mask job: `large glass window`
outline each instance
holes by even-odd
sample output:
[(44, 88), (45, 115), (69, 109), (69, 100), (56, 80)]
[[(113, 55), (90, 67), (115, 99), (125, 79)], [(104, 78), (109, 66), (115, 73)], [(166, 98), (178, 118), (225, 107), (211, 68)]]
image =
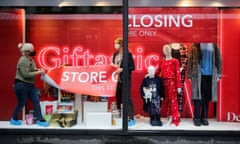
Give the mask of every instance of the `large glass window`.
[[(141, 2), (135, 5), (133, 1), (129, 1), (130, 5), (127, 12), (122, 6), (82, 6), (36, 7), (32, 6), (26, 7), (0, 7), (0, 30), (2, 49), (0, 56), (0, 63), (5, 70), (1, 72), (0, 107), (0, 124), (2, 128), (12, 129), (21, 128), (31, 128), (35, 129), (42, 128), (35, 125), (34, 107), (31, 101), (27, 100), (24, 109), (19, 113), (19, 117), (24, 123), (20, 126), (11, 125), (9, 122), (17, 102), (13, 87), (18, 60), (22, 54), (17, 47), (20, 42), (31, 42), (37, 52), (34, 60), (37, 66), (43, 68), (46, 74), (36, 77), (35, 85), (40, 99), (40, 106), (43, 117), (49, 124), (48, 129), (107, 130), (117, 130), (123, 133), (129, 131), (140, 131), (144, 130), (154, 132), (173, 130), (228, 130), (239, 131), (240, 109), (239, 87), (240, 83), (239, 72), (240, 52), (239, 48), (240, 12), (239, 8), (224, 8), (215, 6), (191, 7), (177, 7), (156, 5), (151, 1), (144, 7)], [(127, 19), (123, 14), (128, 14)]]
[[(94, 129), (122, 129), (122, 114), (121, 109), (117, 109), (115, 101), (117, 75), (115, 72), (115, 67), (111, 66), (113, 59), (115, 40), (123, 37), (122, 18), (122, 11), (121, 7), (70, 7), (66, 8), (56, 7), (29, 7), (21, 9), (12, 9), (2, 10), (1, 13), (2, 34), (10, 35), (1, 40), (6, 42), (7, 47), (6, 52), (1, 58), (6, 59), (12, 70), (11, 75), (4, 73), (3, 80), (7, 82), (3, 90), (8, 92), (10, 98), (6, 101), (5, 112), (8, 115), (2, 115), (2, 120), (9, 121), (16, 105), (16, 101), (12, 87), (16, 70), (16, 66), (17, 60), (21, 55), (17, 47), (18, 43), (26, 41), (32, 43), (36, 51), (36, 55), (34, 59), (37, 66), (44, 69), (46, 73), (41, 76), (37, 76), (35, 84), (39, 95), (42, 114), (45, 120), (49, 122), (48, 128), (61, 128)], [(19, 112), (19, 119), (23, 119), (23, 126), (33, 124), (36, 122), (27, 122), (32, 120), (32, 116), (34, 116), (34, 107), (30, 101), (27, 101), (22, 116)], [(10, 43), (10, 36), (15, 37), (17, 34), (19, 38)], [(8, 107), (12, 101), (11, 107)], [(14, 60), (7, 60), (12, 58)], [(12, 79), (12, 81), (7, 80)]]
[[(239, 119), (239, 83), (238, 79), (239, 75), (234, 72), (239, 73), (238, 65), (239, 61), (238, 54), (239, 54), (237, 29), (239, 9), (219, 9), (214, 7), (200, 8), (142, 7), (129, 7), (129, 23), (128, 28), (129, 48), (135, 56), (136, 70), (133, 76), (132, 97), (134, 101), (134, 107), (137, 121), (137, 125), (129, 130), (168, 130), (174, 128), (178, 129), (207, 128), (202, 126), (208, 125), (210, 129), (225, 129), (226, 127), (237, 130), (234, 126), (238, 125)], [(155, 68), (156, 72), (151, 78), (151, 71)], [(230, 38), (230, 33), (234, 34), (235, 40)], [(230, 80), (233, 86), (230, 86)]]

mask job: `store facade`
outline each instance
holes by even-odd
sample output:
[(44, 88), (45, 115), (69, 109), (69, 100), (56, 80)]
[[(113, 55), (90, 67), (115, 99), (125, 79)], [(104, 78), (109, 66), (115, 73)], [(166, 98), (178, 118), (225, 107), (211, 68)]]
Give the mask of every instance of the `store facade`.
[[(163, 2), (153, 1), (107, 1), (97, 2), (93, 1), (83, 2), (67, 1), (61, 2), (55, 1), (38, 3), (37, 1), (27, 2), (4, 1), (0, 3), (0, 15), (2, 52), (0, 58), (1, 65), (6, 70), (2, 71), (1, 78), (2, 84), (0, 101), (1, 105), (0, 121), (8, 121), (16, 104), (16, 99), (12, 87), (17, 61), (21, 54), (17, 48), (19, 42), (29, 42), (33, 43), (37, 52), (35, 59), (38, 66), (44, 68), (51, 79), (55, 81), (57, 88), (51, 86), (37, 77), (36, 86), (40, 91), (42, 113), (51, 125), (46, 129), (53, 134), (55, 130), (65, 133), (82, 133), (102, 133), (100, 132), (123, 134), (145, 130), (151, 134), (154, 129), (157, 133), (165, 129), (164, 127), (152, 127), (149, 122), (149, 114), (143, 111), (144, 100), (140, 93), (141, 84), (147, 73), (148, 67), (152, 65), (158, 67), (163, 58), (162, 48), (164, 44), (179, 44), (184, 45), (189, 53), (192, 43), (213, 43), (217, 44), (221, 54), (222, 64), (222, 75), (218, 83), (217, 101), (210, 102), (208, 117), (215, 122), (239, 124), (240, 120), (240, 93), (239, 89), (240, 81), (239, 69), (240, 63), (239, 35), (240, 29), (240, 3), (236, 1), (219, 2), (199, 1), (195, 2), (185, 1), (180, 2), (176, 1)], [(108, 67), (112, 62), (112, 58), (114, 51), (114, 40), (119, 37), (123, 37), (123, 61), (128, 62), (126, 54), (128, 50), (132, 53), (135, 65), (135, 69), (132, 74), (132, 80), (127, 79), (128, 73), (123, 73), (123, 99), (123, 105), (121, 111), (116, 111), (115, 104), (116, 79), (113, 70)], [(187, 78), (188, 71), (186, 70), (183, 86), (183, 93), (181, 117), (181, 121), (188, 120), (192, 126), (193, 113), (192, 92), (192, 82)], [(130, 93), (134, 108), (134, 113), (137, 124), (132, 127), (128, 127), (128, 97)], [(65, 122), (70, 115), (75, 124), (62, 125), (56, 121), (61, 118), (52, 116), (57, 112), (65, 116)], [(34, 106), (28, 101), (23, 112), (19, 117), (25, 119), (26, 115), (32, 112)], [(21, 129), (33, 127), (33, 131), (39, 128), (34, 125), (25, 125)], [(9, 125), (6, 130), (19, 130), (19, 127)], [(162, 113), (163, 124), (167, 118), (166, 113)], [(101, 79), (96, 74), (102, 74)], [(124, 62), (123, 67), (128, 67)], [(107, 74), (103, 73), (105, 69)]]

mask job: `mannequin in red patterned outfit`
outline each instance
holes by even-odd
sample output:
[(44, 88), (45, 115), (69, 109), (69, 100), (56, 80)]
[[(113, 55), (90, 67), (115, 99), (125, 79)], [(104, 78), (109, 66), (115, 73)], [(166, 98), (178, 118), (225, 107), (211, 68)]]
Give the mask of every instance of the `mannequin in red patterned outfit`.
[(168, 45), (164, 45), (163, 48), (163, 53), (165, 57), (164, 60), (161, 61), (159, 67), (159, 76), (163, 78), (164, 94), (165, 97), (164, 98), (162, 108), (162, 112), (167, 113), (168, 116), (170, 117), (168, 123), (169, 125), (170, 123), (174, 126), (178, 126), (179, 124), (179, 114), (178, 107), (177, 94), (181, 92), (181, 80), (180, 69), (180, 65), (178, 60), (172, 57), (171, 52), (171, 47)]

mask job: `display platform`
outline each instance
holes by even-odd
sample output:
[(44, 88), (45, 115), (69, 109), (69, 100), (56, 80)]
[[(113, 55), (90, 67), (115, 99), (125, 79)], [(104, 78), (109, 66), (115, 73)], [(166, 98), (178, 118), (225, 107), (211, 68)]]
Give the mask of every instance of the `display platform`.
[[(149, 118), (144, 117), (137, 119), (137, 123), (134, 127), (129, 127), (129, 131), (122, 131), (121, 127), (113, 126), (106, 127), (106, 125), (100, 128), (88, 127), (82, 123), (69, 128), (68, 127), (64, 128), (50, 126), (45, 128), (46, 127), (39, 127), (35, 124), (31, 125), (14, 126), (10, 125), (8, 121), (0, 121), (0, 143), (29, 144), (37, 143), (46, 144), (63, 144), (67, 143), (78, 144), (87, 144), (91, 143), (98, 144), (108, 144), (112, 143), (121, 144), (165, 144), (194, 144), (192, 143), (201, 144), (214, 144), (218, 143), (235, 144), (240, 144), (240, 123), (232, 122), (218, 122), (214, 119), (209, 120), (210, 126), (205, 126), (197, 127), (193, 126), (192, 119), (185, 118), (181, 119), (181, 124), (177, 127), (165, 126), (159, 127), (160, 126), (154, 127), (149, 124)], [(166, 118), (161, 119), (165, 125), (167, 120)]]
[[(145, 131), (149, 130), (164, 131), (190, 131), (194, 132), (203, 131), (231, 131), (239, 132), (240, 134), (240, 123), (238, 122), (219, 122), (214, 119), (209, 119), (209, 126), (203, 126), (197, 127), (193, 125), (192, 119), (188, 118), (182, 118), (179, 126), (177, 127), (166, 125), (167, 120), (166, 118), (162, 118), (163, 126), (151, 126), (149, 123), (149, 118), (145, 117), (144, 118), (136, 119), (137, 121), (136, 125), (129, 127), (129, 131), (133, 130), (140, 131), (144, 130)], [(89, 129), (90, 130), (94, 129), (101, 130), (121, 130), (121, 126), (109, 126), (103, 125), (102, 127), (98, 126), (98, 127), (87, 126), (87, 125), (83, 123), (77, 124), (71, 127), (61, 128), (62, 127), (52, 126), (44, 127), (40, 127), (34, 124), (32, 125), (28, 125), (24, 124), (20, 126), (16, 126), (10, 125), (8, 121), (0, 121), (0, 129), (11, 129), (12, 131), (15, 129), (42, 129), (49, 130), (53, 129), (65, 131), (63, 130), (85, 130)]]

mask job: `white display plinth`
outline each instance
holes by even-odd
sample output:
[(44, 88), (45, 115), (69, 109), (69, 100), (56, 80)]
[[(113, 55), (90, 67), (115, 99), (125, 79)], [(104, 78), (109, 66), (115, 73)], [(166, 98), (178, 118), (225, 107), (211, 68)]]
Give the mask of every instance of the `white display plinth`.
[[(86, 123), (86, 120), (87, 114), (91, 112), (95, 113), (99, 112), (106, 113), (108, 109), (108, 102), (94, 102), (84, 101), (83, 104), (83, 123), (87, 124)], [(101, 120), (100, 119), (96, 119), (96, 118), (94, 119), (96, 123), (97, 122)]]
[(86, 126), (90, 128), (98, 128), (111, 127), (112, 123), (112, 119), (111, 114), (110, 112), (87, 112), (86, 119)]
[(117, 127), (122, 127), (122, 118), (114, 118), (116, 128)]
[(82, 123), (82, 96), (80, 94), (76, 94), (75, 97), (75, 110), (79, 111), (78, 112), (77, 123), (78, 124)]

